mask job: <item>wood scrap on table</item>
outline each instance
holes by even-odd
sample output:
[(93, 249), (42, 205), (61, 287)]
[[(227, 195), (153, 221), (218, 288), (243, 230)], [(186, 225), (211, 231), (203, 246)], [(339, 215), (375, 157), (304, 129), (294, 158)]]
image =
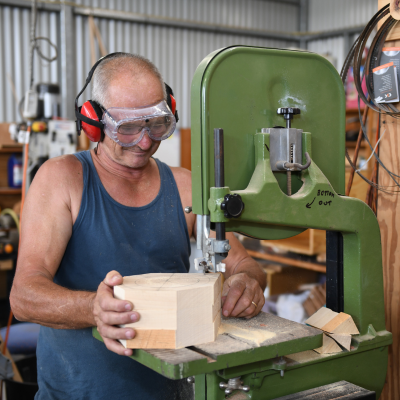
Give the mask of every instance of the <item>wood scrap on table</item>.
[(333, 311), (326, 307), (322, 307), (307, 320), (305, 322), (309, 325), (320, 329), (324, 331), (323, 346), (320, 348), (314, 350), (320, 354), (333, 353), (342, 351), (338, 344), (347, 350), (350, 350), (351, 342), (351, 335), (360, 334), (351, 316), (343, 312), (339, 313)]
[(340, 313), (335, 312), (325, 307), (323, 307), (314, 314), (304, 322), (307, 324), (320, 329), (326, 332), (330, 333), (345, 334), (351, 335), (360, 334), (351, 316), (342, 312)]
[(114, 287), (114, 296), (119, 299), (132, 301), (135, 310), (140, 314), (140, 320), (134, 323), (123, 326), (133, 328), (137, 335), (132, 339), (120, 341), (126, 348), (141, 349), (177, 349), (214, 341), (217, 337), (221, 319), (221, 274), (156, 273), (152, 274), (136, 275), (123, 278), (123, 284)]
[(323, 337), (323, 343), (322, 347), (314, 349), (317, 353), (324, 354), (328, 354), (341, 352), (342, 350), (335, 340), (330, 337), (326, 334), (324, 332)]
[(351, 335), (341, 334), (328, 334), (328, 335), (343, 347), (347, 350), (349, 351), (351, 346)]
[[(267, 347), (271, 348), (272, 357), (276, 357), (277, 345), (293, 341), (305, 349), (297, 351), (311, 350), (314, 346), (310, 346), (310, 339), (316, 338), (320, 339), (321, 331), (312, 327), (292, 321), (261, 311), (258, 315), (250, 319), (240, 318), (228, 318), (222, 317), (221, 329), (221, 333), (214, 342), (197, 345), (194, 348), (201, 353), (209, 356), (215, 359), (220, 356), (257, 348), (262, 347)], [(297, 339), (308, 339), (303, 341)]]

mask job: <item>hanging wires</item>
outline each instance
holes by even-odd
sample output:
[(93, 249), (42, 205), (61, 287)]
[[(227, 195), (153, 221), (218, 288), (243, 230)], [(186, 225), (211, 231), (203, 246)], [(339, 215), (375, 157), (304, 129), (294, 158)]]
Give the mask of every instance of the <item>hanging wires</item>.
[[(355, 172), (365, 181), (370, 185), (378, 190), (391, 194), (400, 192), (400, 182), (395, 178), (400, 178), (400, 176), (389, 170), (380, 159), (376, 150), (372, 145), (368, 137), (365, 125), (367, 108), (363, 111), (365, 116), (361, 117), (360, 98), (367, 107), (381, 114), (385, 114), (395, 118), (400, 118), (400, 112), (396, 107), (389, 103), (378, 103), (374, 101), (373, 77), (372, 70), (379, 65), (380, 55), (389, 31), (394, 27), (397, 21), (390, 16), (389, 11), (389, 4), (387, 4), (376, 13), (368, 23), (349, 51), (340, 74), (343, 84), (345, 84), (350, 66), (353, 64), (354, 81), (358, 94), (358, 107), (360, 123), (360, 128), (358, 140), (358, 148), (362, 138), (364, 138), (377, 162), (389, 175), (394, 184), (392, 185), (383, 186), (365, 177), (356, 166), (358, 151), (352, 161), (346, 148), (345, 155), (352, 168), (349, 184), (347, 188), (346, 195), (348, 195)], [(364, 51), (369, 38), (380, 20), (388, 16), (373, 39), (363, 67), (363, 72), (360, 74), (362, 68)], [(362, 87), (362, 83), (364, 76), (367, 88), (368, 98), (364, 93)]]
[(34, 53), (36, 41), (35, 39), (36, 33), (37, 10), (37, 0), (32, 0), (31, 14), (30, 45), (29, 67), (29, 72), (30, 80), (29, 89), (31, 90), (33, 89), (34, 75), (33, 65), (34, 57)]
[[(31, 15), (30, 43), (29, 71), (30, 81), (29, 79), (30, 84), (29, 89), (32, 90), (34, 81), (34, 54), (36, 50), (39, 57), (44, 60), (50, 63), (58, 58), (58, 50), (56, 45), (51, 42), (49, 38), (42, 36), (36, 36), (37, 14), (37, 0), (32, 0)], [(39, 45), (39, 41), (44, 41), (48, 43), (55, 53), (55, 55), (51, 57), (44, 55)]]

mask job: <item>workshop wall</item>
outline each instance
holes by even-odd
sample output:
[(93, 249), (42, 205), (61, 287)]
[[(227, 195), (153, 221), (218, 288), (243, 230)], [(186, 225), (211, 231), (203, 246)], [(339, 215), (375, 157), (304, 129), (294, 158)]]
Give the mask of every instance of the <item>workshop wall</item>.
[[(309, 0), (308, 13), (308, 30), (313, 32), (348, 28), (358, 26), (364, 26), (372, 17), (377, 11), (377, 0)], [(349, 49), (346, 44), (345, 38), (342, 36), (326, 39), (315, 40), (308, 43), (308, 50), (322, 54), (326, 53), (331, 55), (336, 61), (336, 68), (340, 71)], [(351, 35), (349, 42), (351, 47), (358, 35)]]
[[(21, 100), (25, 92), (29, 87), (29, 52), (30, 18), (31, 14), (29, 9), (16, 7), (0, 6), (0, 122), (7, 122), (20, 121), (20, 117), (17, 110), (17, 102), (13, 93), (13, 84), (15, 87), (15, 94), (18, 100)], [(40, 11), (37, 17), (37, 36), (41, 36), (48, 37), (54, 44), (59, 44), (59, 16), (57, 12), (52, 12)], [(58, 82), (59, 78), (59, 67), (57, 62), (48, 63), (35, 57), (34, 63), (35, 79), (35, 83), (40, 82)], [(46, 55), (49, 54), (49, 46), (44, 43), (41, 47)]]
[[(215, 49), (236, 44), (270, 47), (293, 47), (294, 43), (288, 41), (263, 39), (207, 32), (106, 19), (94, 19), (99, 28), (106, 48), (108, 52), (121, 51), (138, 53), (148, 58), (158, 66), (165, 79), (173, 88), (179, 104), (180, 118), (179, 127), (190, 127), (190, 87), (192, 77), (197, 66), (205, 56)], [(92, 7), (204, 22), (211, 24), (221, 24), (237, 27), (291, 32), (298, 30), (298, 6), (267, 1), (253, 0), (246, 1), (238, 0), (139, 0), (135, 1), (77, 0), (75, 4)], [(28, 85), (29, 30), (30, 10), (5, 6), (0, 6), (0, 37), (5, 38), (0, 41), (0, 121), (19, 121), (19, 116), (6, 75), (8, 72), (15, 83), (17, 96), (21, 98)], [(76, 82), (71, 82), (78, 92), (81, 88), (91, 67), (88, 22), (87, 16), (75, 15), (75, 39), (76, 59), (70, 61), (76, 69)], [(38, 34), (43, 34), (59, 44), (59, 28), (57, 23), (58, 13), (38, 12)], [(40, 69), (36, 58), (35, 82), (44, 81), (58, 82), (59, 61)], [(81, 100), (88, 98), (90, 91), (88, 90)], [(43, 52), (49, 51), (48, 46), (44, 43)], [(10, 37), (14, 38), (10, 46)]]

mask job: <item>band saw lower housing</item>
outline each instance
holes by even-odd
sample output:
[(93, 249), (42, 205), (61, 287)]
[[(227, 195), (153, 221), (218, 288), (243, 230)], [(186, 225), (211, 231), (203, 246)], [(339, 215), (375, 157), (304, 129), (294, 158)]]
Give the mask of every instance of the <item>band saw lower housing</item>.
[[(385, 381), (389, 345), (392, 339), (385, 327), (381, 248), (379, 227), (374, 212), (362, 201), (344, 196), (345, 100), (343, 85), (334, 67), (322, 57), (308, 52), (237, 46), (214, 51), (203, 60), (196, 71), (192, 84), (192, 173), (193, 211), (202, 225), (198, 235), (206, 234), (209, 226), (224, 224), (226, 231), (235, 231), (259, 239), (279, 239), (293, 236), (309, 228), (327, 230), (327, 306), (337, 312), (342, 311), (351, 315), (360, 333), (352, 338), (351, 349), (337, 354), (318, 354), (312, 350), (322, 345), (322, 331), (263, 313), (250, 320), (230, 319), (228, 323), (249, 332), (262, 328), (270, 333), (261, 343), (253, 344), (220, 334), (215, 342), (177, 350), (139, 350), (131, 357), (171, 379), (194, 378), (196, 399), (219, 400), (230, 398), (269, 400), (345, 380), (380, 395)], [(271, 145), (271, 130), (282, 129), (285, 122), (276, 109), (287, 107), (297, 108), (301, 111), (291, 121), (291, 129), (301, 130), (297, 140), (301, 142), (301, 165), (307, 164), (306, 152), (312, 161), (306, 169), (291, 171), (291, 196), (286, 192), (287, 173), (271, 167), (271, 158), (277, 156)], [(222, 128), (224, 133), (225, 181), (221, 188), (214, 184), (214, 128)], [(244, 205), (239, 216), (232, 217), (220, 208), (227, 195), (239, 195)], [(226, 395), (225, 390), (231, 385), (233, 395)]]

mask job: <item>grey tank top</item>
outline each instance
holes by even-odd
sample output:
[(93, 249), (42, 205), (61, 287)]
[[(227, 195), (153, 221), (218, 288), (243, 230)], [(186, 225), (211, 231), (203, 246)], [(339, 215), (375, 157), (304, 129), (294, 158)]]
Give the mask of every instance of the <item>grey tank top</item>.
[[(72, 235), (54, 280), (58, 285), (74, 290), (96, 291), (98, 286), (110, 270), (118, 270), (122, 276), (158, 272), (189, 272), (190, 243), (187, 227), (177, 186), (170, 168), (165, 164), (156, 159), (161, 181), (159, 193), (151, 203), (142, 207), (127, 207), (115, 201), (107, 192), (101, 182), (93, 163), (90, 151), (75, 154), (82, 164), (84, 184), (80, 210), (73, 228)], [(141, 399), (158, 400), (191, 399), (191, 390), (184, 381), (172, 381), (129, 358), (110, 352), (103, 343), (93, 338), (91, 328), (75, 330), (56, 329), (41, 326), (37, 348), (38, 378), (39, 389), (35, 400), (62, 399), (119, 399)]]

